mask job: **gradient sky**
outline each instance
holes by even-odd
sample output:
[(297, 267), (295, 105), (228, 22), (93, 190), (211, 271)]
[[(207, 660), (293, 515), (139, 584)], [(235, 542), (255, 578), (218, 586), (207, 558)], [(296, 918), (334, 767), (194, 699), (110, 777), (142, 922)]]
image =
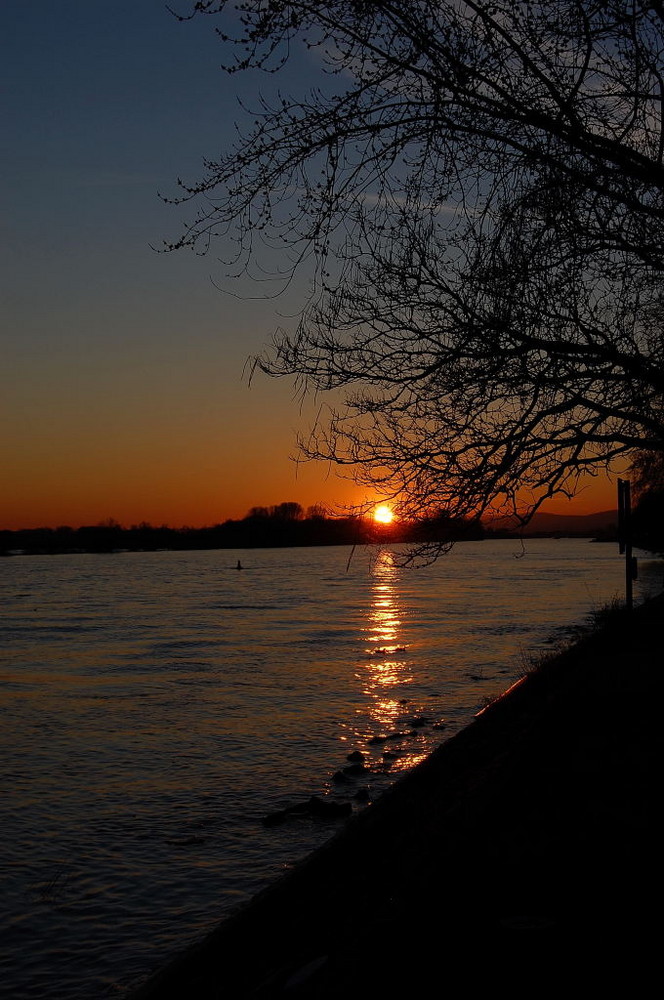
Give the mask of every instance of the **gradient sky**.
[[(260, 349), (277, 326), (290, 324), (302, 292), (295, 286), (286, 298), (268, 302), (246, 297), (257, 292), (241, 282), (237, 298), (223, 293), (212, 283), (223, 275), (215, 260), (188, 253), (159, 254), (150, 248), (179, 235), (187, 210), (165, 206), (157, 193), (174, 194), (176, 177), (198, 178), (203, 156), (214, 156), (231, 143), (238, 111), (236, 87), (255, 91), (259, 80), (228, 77), (220, 71), (220, 44), (207, 17), (180, 24), (159, 0), (4, 0), (0, 7), (0, 52), (3, 79), (1, 292), (3, 393), (1, 399), (0, 528), (90, 524), (111, 517), (126, 525), (143, 521), (198, 526), (244, 515), (250, 506), (295, 500), (305, 505), (362, 502), (362, 492), (325, 467), (292, 463), (295, 430), (307, 423), (288, 383), (258, 378), (249, 389), (243, 370), (247, 357)], [(556, 502), (553, 509), (579, 514), (614, 506), (615, 487), (602, 480), (572, 503)], [(310, 82), (318, 68), (303, 55), (279, 84), (287, 91)], [(273, 78), (260, 77), (261, 86), (274, 85)]]

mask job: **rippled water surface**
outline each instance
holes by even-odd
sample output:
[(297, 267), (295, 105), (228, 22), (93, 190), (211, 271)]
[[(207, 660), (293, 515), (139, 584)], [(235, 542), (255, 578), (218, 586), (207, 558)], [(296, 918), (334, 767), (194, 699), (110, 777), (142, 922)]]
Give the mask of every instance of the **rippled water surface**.
[[(567, 540), (529, 541), (523, 558), (517, 541), (462, 543), (435, 565), (418, 570), (397, 567), (387, 551), (358, 549), (347, 572), (348, 548), (22, 557), (0, 560), (0, 679), (2, 811), (0, 919), (2, 930), (2, 991), (15, 998), (87, 998), (122, 995), (270, 880), (337, 830), (333, 822), (294, 813), (286, 824), (264, 826), (263, 817), (317, 795), (362, 807), (354, 797), (361, 788), (372, 797), (441, 741), (464, 725), (485, 701), (506, 688), (524, 670), (525, 656), (622, 591), (623, 565), (614, 546)], [(341, 783), (337, 774), (353, 749), (366, 753), (370, 771)], [(640, 589), (661, 590), (661, 563), (643, 560)]]

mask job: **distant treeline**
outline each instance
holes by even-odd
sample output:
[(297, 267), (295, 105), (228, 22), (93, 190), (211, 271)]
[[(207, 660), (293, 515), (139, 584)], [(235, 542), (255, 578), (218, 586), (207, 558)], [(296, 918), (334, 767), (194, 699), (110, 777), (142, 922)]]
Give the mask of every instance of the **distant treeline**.
[(442, 515), (421, 521), (384, 525), (376, 524), (373, 520), (359, 517), (327, 517), (320, 507), (309, 508), (306, 512), (297, 503), (289, 502), (270, 507), (253, 507), (242, 520), (230, 520), (205, 528), (154, 526), (144, 522), (127, 528), (112, 520), (92, 526), (26, 529), (14, 531), (0, 531), (0, 554), (7, 555), (22, 553), (38, 554), (92, 552), (179, 550), (369, 544), (396, 542), (420, 543), (483, 538), (486, 533), (480, 524)]

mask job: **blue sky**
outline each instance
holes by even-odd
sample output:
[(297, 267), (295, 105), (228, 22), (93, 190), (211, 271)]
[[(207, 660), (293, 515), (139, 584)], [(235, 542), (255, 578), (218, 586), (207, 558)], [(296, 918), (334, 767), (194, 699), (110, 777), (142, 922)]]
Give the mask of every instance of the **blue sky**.
[[(297, 308), (298, 290), (279, 302), (244, 299), (223, 294), (211, 283), (224, 277), (217, 261), (190, 253), (160, 254), (151, 249), (180, 233), (187, 210), (166, 206), (157, 194), (175, 194), (177, 177), (197, 179), (204, 156), (214, 156), (231, 145), (239, 112), (236, 90), (240, 83), (246, 98), (274, 82), (260, 73), (244, 81), (220, 71), (221, 46), (209, 17), (179, 23), (160, 0), (35, 0), (6, 0), (0, 11), (3, 87), (2, 170), (2, 352), (6, 386), (3, 395), (3, 495), (0, 501), (0, 526), (93, 522), (110, 515), (124, 522), (208, 523), (244, 513), (249, 506), (293, 499), (305, 503), (359, 498), (356, 492), (323, 469), (297, 469), (289, 458), (301, 418), (290, 386), (262, 379), (249, 390), (243, 376), (244, 363)], [(304, 59), (289, 70), (288, 87), (306, 84), (315, 67)], [(245, 281), (234, 287), (240, 296), (257, 293)]]

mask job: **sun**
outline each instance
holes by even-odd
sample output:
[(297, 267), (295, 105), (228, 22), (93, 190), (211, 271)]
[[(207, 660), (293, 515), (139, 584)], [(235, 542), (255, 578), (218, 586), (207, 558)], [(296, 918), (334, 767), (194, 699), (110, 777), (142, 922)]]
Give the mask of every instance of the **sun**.
[(390, 507), (385, 505), (381, 505), (376, 507), (373, 513), (373, 520), (381, 524), (389, 524), (393, 522), (394, 518), (394, 514)]

